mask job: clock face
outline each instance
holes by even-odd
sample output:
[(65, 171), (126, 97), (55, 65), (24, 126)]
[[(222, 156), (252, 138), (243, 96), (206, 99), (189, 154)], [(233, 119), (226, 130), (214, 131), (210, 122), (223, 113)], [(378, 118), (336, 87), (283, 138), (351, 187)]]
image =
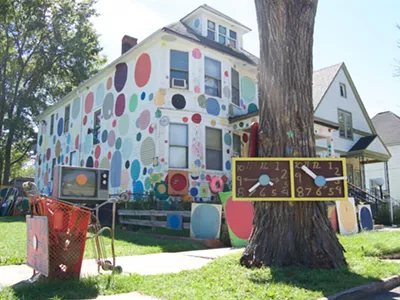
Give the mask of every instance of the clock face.
[(346, 193), (345, 188), (345, 180), (341, 179), (335, 180), (333, 179), (338, 178), (345, 177), (345, 174), (342, 160), (294, 160), (294, 193), (296, 198), (332, 198), (333, 200), (336, 198), (344, 198)]
[(234, 165), (235, 172), (234, 173), (235, 178), (233, 178), (235, 187), (233, 197), (235, 199), (245, 199), (249, 201), (262, 200), (269, 200), (273, 198), (291, 198), (290, 179), (290, 160), (246, 160), (234, 159)]

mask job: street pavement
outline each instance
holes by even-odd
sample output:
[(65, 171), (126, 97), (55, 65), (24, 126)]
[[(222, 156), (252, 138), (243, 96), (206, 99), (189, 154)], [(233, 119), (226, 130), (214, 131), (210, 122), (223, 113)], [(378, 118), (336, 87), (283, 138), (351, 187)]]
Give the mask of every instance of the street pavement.
[(376, 294), (376, 295), (365, 298), (365, 300), (400, 300), (400, 287), (396, 287), (398, 288), (393, 289), (390, 291), (382, 293)]

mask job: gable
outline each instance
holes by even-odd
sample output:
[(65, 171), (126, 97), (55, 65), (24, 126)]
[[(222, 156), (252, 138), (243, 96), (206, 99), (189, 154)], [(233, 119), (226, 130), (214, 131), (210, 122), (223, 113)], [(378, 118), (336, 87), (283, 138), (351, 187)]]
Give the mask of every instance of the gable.
[(367, 148), (367, 150), (388, 155), (390, 155), (389, 151), (386, 148), (382, 142), (378, 137), (376, 137)]
[[(338, 109), (350, 112), (352, 116), (353, 128), (360, 131), (371, 134), (374, 133), (373, 127), (365, 110), (361, 101), (358, 97), (358, 95), (347, 73), (343, 63), (342, 66), (337, 73), (317, 107), (314, 116), (318, 118), (338, 124)], [(346, 88), (346, 99), (340, 95), (340, 84), (344, 84)]]

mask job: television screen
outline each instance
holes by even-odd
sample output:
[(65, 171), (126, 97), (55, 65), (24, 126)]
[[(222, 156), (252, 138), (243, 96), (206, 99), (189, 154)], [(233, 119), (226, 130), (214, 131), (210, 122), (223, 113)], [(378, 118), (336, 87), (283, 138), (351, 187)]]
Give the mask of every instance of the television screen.
[(61, 179), (61, 196), (68, 197), (95, 197), (97, 189), (96, 185), (97, 183), (97, 175), (96, 170), (90, 170), (76, 169), (64, 168), (62, 171), (60, 181)]

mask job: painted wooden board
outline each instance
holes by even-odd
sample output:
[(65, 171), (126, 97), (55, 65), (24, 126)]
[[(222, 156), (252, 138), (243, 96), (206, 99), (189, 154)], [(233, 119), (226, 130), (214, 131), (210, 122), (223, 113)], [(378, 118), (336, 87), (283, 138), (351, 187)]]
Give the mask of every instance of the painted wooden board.
[(361, 230), (373, 230), (373, 222), (372, 213), (370, 205), (358, 205), (358, 209), (359, 221)]
[(182, 230), (183, 224), (183, 219), (182, 215), (174, 214), (167, 214), (167, 220), (166, 227), (167, 229), (176, 230)]
[(336, 201), (336, 207), (337, 211), (340, 234), (345, 235), (358, 233), (358, 227), (356, 214), (356, 210), (354, 198), (350, 197), (349, 197), (347, 201)]
[(232, 192), (223, 192), (219, 194), (225, 213), (225, 219), (228, 226), (229, 235), (232, 247), (243, 247), (247, 245), (253, 226), (254, 211), (254, 207), (252, 203), (247, 201), (232, 201)]
[(168, 194), (174, 196), (182, 196), (187, 195), (189, 190), (189, 186), (188, 171), (174, 170), (170, 170), (168, 173)]
[(49, 271), (49, 245), (48, 222), (48, 218), (43, 216), (26, 216), (27, 232), (27, 259), (26, 264), (30, 267), (44, 275), (48, 277)]
[(338, 227), (337, 212), (336, 207), (335, 205), (331, 205), (327, 207), (327, 215), (330, 220), (332, 226), (335, 232), (338, 232)]
[(191, 216), (190, 235), (192, 238), (211, 239), (219, 239), (220, 234), (221, 222), (222, 205), (216, 204), (192, 203), (191, 212)]

